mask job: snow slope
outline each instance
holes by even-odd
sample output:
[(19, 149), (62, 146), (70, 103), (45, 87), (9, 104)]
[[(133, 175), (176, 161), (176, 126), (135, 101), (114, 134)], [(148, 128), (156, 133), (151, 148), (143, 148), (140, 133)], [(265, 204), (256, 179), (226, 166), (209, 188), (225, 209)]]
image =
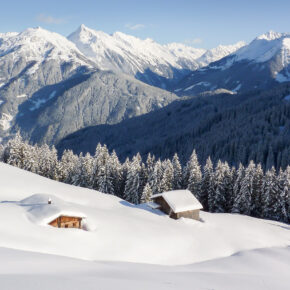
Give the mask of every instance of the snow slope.
[(247, 251), (225, 258), (184, 266), (166, 266), (130, 263), (95, 262), (83, 261), (64, 257), (0, 248), (0, 277), (1, 289), (10, 290), (28, 289), (33, 290), (49, 290), (53, 289), (70, 290), (78, 290), (82, 289), (91, 290), (99, 289), (106, 290), (118, 289), (123, 290), (155, 290), (166, 290), (170, 289), (179, 290), (211, 289), (220, 290), (271, 290), (275, 289), (284, 290), (289, 290), (290, 254), (290, 249), (277, 248)]
[[(151, 209), (142, 206), (136, 207), (118, 198), (91, 190), (76, 187), (56, 182), (10, 166), (5, 164), (0, 164), (0, 174), (1, 178), (0, 189), (0, 237), (0, 247), (5, 247), (29, 251), (59, 255), (89, 260), (114, 261), (171, 265), (187, 264), (229, 256), (240, 251), (260, 248), (277, 247), (285, 247), (290, 245), (290, 226), (280, 223), (256, 219), (250, 217), (237, 215), (201, 213), (202, 222), (187, 219), (173, 220), (157, 211), (153, 213)], [(89, 232), (77, 229), (60, 229), (51, 227), (45, 224), (47, 215), (40, 214), (52, 205), (47, 204), (48, 197), (52, 198), (53, 203), (59, 210), (72, 210), (86, 216)]]

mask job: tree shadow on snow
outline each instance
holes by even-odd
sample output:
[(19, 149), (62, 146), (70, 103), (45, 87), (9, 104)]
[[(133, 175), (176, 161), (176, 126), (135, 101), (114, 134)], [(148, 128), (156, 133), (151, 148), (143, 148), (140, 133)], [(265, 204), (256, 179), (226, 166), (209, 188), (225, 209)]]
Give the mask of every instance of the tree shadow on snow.
[(157, 215), (162, 216), (167, 216), (166, 214), (161, 211), (157, 209), (153, 209), (146, 204), (142, 204), (136, 205), (130, 203), (126, 201), (120, 201), (120, 205), (121, 204), (125, 206), (137, 209), (144, 210)]

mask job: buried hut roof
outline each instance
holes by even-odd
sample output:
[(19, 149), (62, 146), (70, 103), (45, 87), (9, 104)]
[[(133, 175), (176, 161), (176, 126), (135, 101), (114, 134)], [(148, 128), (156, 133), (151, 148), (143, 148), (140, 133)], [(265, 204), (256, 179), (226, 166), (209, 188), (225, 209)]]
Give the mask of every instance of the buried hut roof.
[[(66, 202), (54, 196), (46, 194), (35, 194), (19, 202), (19, 205), (25, 207), (30, 219), (37, 223), (42, 224), (46, 224), (52, 221), (58, 217), (61, 216), (79, 217), (83, 218), (87, 217), (72, 203)], [(51, 198), (53, 203), (48, 204), (48, 199)]]
[(202, 209), (203, 207), (196, 197), (188, 190), (173, 190), (175, 191), (170, 191), (158, 194), (152, 195), (152, 199), (162, 196), (164, 199), (168, 204), (175, 214), (176, 213), (182, 212), (186, 211)]

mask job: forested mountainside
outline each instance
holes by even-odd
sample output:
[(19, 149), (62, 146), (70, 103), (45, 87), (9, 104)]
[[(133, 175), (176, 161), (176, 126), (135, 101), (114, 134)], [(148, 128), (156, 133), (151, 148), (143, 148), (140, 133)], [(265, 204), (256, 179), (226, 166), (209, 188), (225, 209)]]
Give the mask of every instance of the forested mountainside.
[(107, 144), (109, 150), (115, 150), (122, 161), (127, 157), (131, 157), (139, 151), (144, 158), (149, 152), (162, 159), (172, 157), (176, 151), (183, 163), (188, 159), (194, 147), (203, 165), (207, 157), (211, 156), (214, 162), (220, 159), (237, 166), (240, 162), (247, 165), (251, 159), (257, 163), (261, 163), (264, 168), (268, 169), (272, 166), (285, 168), (290, 162), (290, 83), (284, 83), (269, 91), (255, 91), (244, 94), (231, 95), (233, 94), (205, 95), (194, 98), (180, 99), (157, 111), (127, 120), (115, 125), (106, 125), (89, 127), (74, 133), (65, 138), (58, 143), (57, 147), (61, 152), (65, 149), (72, 149), (75, 153), (85, 152), (94, 153), (97, 143)]
[[(145, 84), (129, 76), (123, 75), (118, 75), (110, 71), (101, 71), (97, 70), (82, 74), (39, 91), (28, 101), (22, 103), (19, 107), (19, 113), (15, 119), (14, 130), (20, 130), (24, 137), (34, 143), (40, 143), (55, 144), (67, 135), (85, 127), (100, 124), (115, 124), (125, 119), (140, 115), (160, 108), (179, 98), (171, 93)], [(39, 107), (34, 107), (31, 111), (31, 103), (32, 99), (36, 104), (40, 103)], [(49, 99), (44, 105), (41, 102), (42, 99)], [(53, 98), (48, 98), (53, 94)]]

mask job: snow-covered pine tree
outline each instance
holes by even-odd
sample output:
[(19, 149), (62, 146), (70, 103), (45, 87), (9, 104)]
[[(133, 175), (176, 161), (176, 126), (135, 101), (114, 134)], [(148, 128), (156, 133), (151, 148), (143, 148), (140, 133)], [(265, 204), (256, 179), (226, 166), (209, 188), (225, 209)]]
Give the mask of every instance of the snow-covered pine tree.
[(251, 213), (252, 199), (254, 188), (254, 184), (255, 172), (256, 170), (255, 165), (253, 161), (250, 161), (249, 166), (245, 169), (245, 173), (243, 179), (241, 180), (241, 184), (240, 189), (235, 198), (232, 211), (234, 213), (238, 213), (248, 215)]
[(263, 184), (262, 208), (262, 216), (263, 218), (276, 219), (276, 213), (277, 209), (276, 208), (279, 191), (278, 180), (276, 175), (276, 171), (274, 167), (270, 168), (272, 169), (266, 172)]
[(128, 171), (127, 178), (125, 186), (124, 199), (134, 204), (139, 204), (140, 200), (139, 191), (140, 184), (140, 180), (141, 164), (140, 163), (141, 161), (138, 155), (134, 156), (132, 160), (131, 165)]
[(16, 167), (21, 168), (23, 168), (26, 151), (26, 147), (22, 138), (19, 132), (17, 132), (14, 138), (10, 140), (9, 141), (5, 149), (4, 156), (4, 161), (9, 164)]
[(55, 148), (54, 147), (50, 148), (46, 143), (38, 148), (38, 164), (37, 169), (38, 167), (38, 171), (37, 173), (48, 178), (55, 179), (57, 178), (58, 166), (58, 161), (57, 152)]
[(253, 187), (252, 199), (251, 210), (251, 215), (257, 217), (261, 217), (262, 213), (262, 195), (263, 185), (264, 173), (261, 164), (259, 164), (261, 163), (257, 164), (256, 169), (254, 174)]
[(112, 179), (112, 175), (110, 169), (111, 169), (110, 162), (110, 155), (106, 146), (105, 144), (101, 149), (101, 151), (97, 158), (96, 162), (98, 167), (97, 180), (97, 189), (101, 192), (110, 194), (114, 194), (114, 188)]
[(245, 173), (245, 171), (244, 166), (240, 163), (237, 171), (236, 172), (235, 185), (234, 183), (233, 190), (233, 198), (231, 212), (237, 212), (237, 208), (234, 207), (235, 201), (239, 198), (241, 187), (242, 181), (244, 177)]
[(203, 206), (204, 210), (206, 210), (206, 212), (209, 208), (209, 198), (211, 203), (214, 196), (213, 181), (213, 176), (214, 174), (213, 169), (213, 165), (210, 157), (209, 156), (204, 167), (203, 168), (203, 176), (202, 180), (201, 187), (200, 201)]
[(212, 212), (216, 212), (220, 213), (225, 212), (226, 208), (226, 190), (224, 182), (225, 171), (224, 164), (219, 160), (215, 169), (214, 176), (214, 196), (212, 201), (210, 205), (210, 211)]
[(120, 192), (120, 196), (118, 197), (125, 199), (124, 196), (126, 182), (130, 166), (131, 166), (131, 162), (130, 162), (129, 158), (126, 158), (125, 162), (122, 164), (121, 169), (121, 175)]
[(195, 150), (194, 150), (186, 167), (186, 172), (187, 188), (189, 190), (199, 199), (201, 198), (201, 187), (202, 175), (200, 167)]
[(78, 161), (78, 156), (74, 154), (72, 150), (65, 150), (62, 155), (60, 162), (61, 164), (60, 177), (59, 177), (61, 182), (62, 181), (69, 184), (72, 184), (73, 180), (73, 176), (75, 172)]
[(162, 192), (171, 191), (173, 188), (173, 183), (174, 175), (173, 168), (172, 164), (170, 160), (164, 160), (166, 161), (162, 162), (163, 172), (161, 181), (160, 186), (160, 191)]
[(286, 202), (286, 207), (288, 219), (288, 223), (290, 223), (290, 166), (286, 166), (288, 167), (285, 170), (285, 174), (284, 178), (285, 178), (284, 182), (284, 186), (283, 191), (284, 191), (283, 196), (285, 196)]
[(155, 156), (150, 154), (150, 152), (147, 157), (146, 164), (147, 174), (149, 177), (152, 173), (154, 169), (155, 161)]
[(113, 190), (112, 194), (114, 195), (121, 196), (121, 184), (122, 172), (121, 168), (122, 168), (121, 164), (115, 151), (114, 150), (110, 156), (108, 165), (110, 177), (111, 183), (112, 181)]
[(289, 193), (290, 189), (290, 170), (288, 173), (286, 168), (285, 172), (281, 169), (280, 169), (278, 177), (278, 182), (279, 190), (278, 195), (275, 206), (274, 206), (276, 214), (276, 219), (277, 221), (288, 222), (288, 202), (290, 197)]
[(149, 183), (146, 183), (145, 188), (144, 186), (141, 198), (141, 203), (147, 203), (151, 201), (152, 193), (151, 187), (150, 187)]
[(161, 161), (159, 160), (158, 159), (154, 165), (154, 169), (151, 175), (148, 176), (148, 183), (149, 183), (153, 194), (161, 193), (161, 186), (160, 188), (163, 173)]
[(88, 152), (84, 157), (82, 154), (80, 154), (79, 159), (79, 161), (73, 177), (73, 183), (74, 185), (83, 187), (92, 188), (91, 180), (92, 168), (92, 163), (93, 161), (91, 156)]
[(95, 153), (93, 157), (92, 164), (92, 171), (90, 183), (93, 189), (97, 190), (98, 188), (98, 179), (99, 173), (103, 158), (101, 156), (103, 147), (102, 149), (102, 147), (100, 143), (98, 143), (96, 148)]
[(235, 183), (237, 179), (237, 175), (238, 176), (236, 168), (233, 166), (230, 170), (230, 175), (231, 179), (229, 187), (229, 193), (227, 199), (227, 212), (232, 212), (232, 210), (234, 202), (235, 195), (234, 191)]
[(230, 212), (231, 210), (231, 201), (233, 194), (233, 188), (232, 184), (233, 180), (232, 172), (227, 162), (224, 162), (223, 165), (224, 175), (223, 184), (225, 199), (226, 199), (225, 212)]
[(172, 160), (173, 172), (173, 189), (177, 190), (182, 188), (182, 168), (177, 153), (175, 153)]

